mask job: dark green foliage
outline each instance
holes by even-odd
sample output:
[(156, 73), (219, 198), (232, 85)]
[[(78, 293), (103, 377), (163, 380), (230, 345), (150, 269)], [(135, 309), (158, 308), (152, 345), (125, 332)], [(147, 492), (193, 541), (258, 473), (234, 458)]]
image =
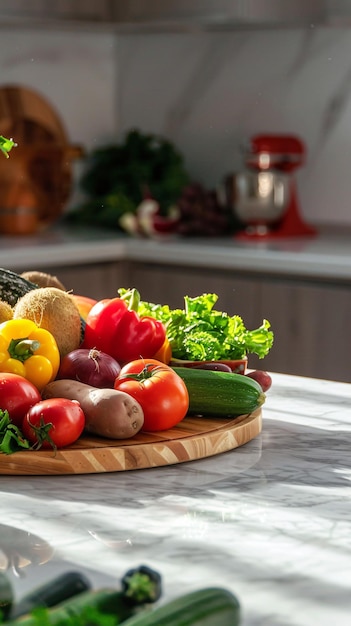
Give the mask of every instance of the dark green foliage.
[(105, 226), (119, 228), (119, 220), (122, 215), (128, 212), (134, 212), (143, 199), (152, 197), (159, 203), (162, 214), (166, 215), (170, 206), (176, 202), (179, 197), (184, 186), (189, 182), (189, 178), (185, 170), (182, 156), (170, 141), (152, 134), (144, 134), (137, 130), (131, 130), (127, 134), (123, 142), (95, 149), (88, 160), (86, 170), (81, 179), (80, 184), (87, 197), (87, 201), (70, 212), (67, 217), (72, 221), (98, 224)]

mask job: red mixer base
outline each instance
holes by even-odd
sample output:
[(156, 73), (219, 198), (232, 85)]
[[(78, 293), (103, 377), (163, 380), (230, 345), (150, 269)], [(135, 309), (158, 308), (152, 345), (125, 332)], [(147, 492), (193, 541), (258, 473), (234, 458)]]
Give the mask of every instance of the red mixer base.
[(317, 230), (312, 226), (306, 223), (301, 217), (297, 203), (295, 190), (293, 188), (290, 205), (279, 223), (280, 224), (270, 226), (268, 225), (253, 225), (248, 227), (244, 230), (239, 232), (234, 235), (235, 239), (256, 240), (263, 240), (288, 237), (313, 236), (317, 235)]
[(318, 231), (313, 227), (303, 222), (299, 222), (292, 225), (281, 223), (276, 228), (260, 229), (259, 227), (253, 228), (251, 232), (249, 229), (235, 233), (234, 238), (242, 240), (265, 240), (270, 239), (308, 236), (312, 237), (316, 235)]

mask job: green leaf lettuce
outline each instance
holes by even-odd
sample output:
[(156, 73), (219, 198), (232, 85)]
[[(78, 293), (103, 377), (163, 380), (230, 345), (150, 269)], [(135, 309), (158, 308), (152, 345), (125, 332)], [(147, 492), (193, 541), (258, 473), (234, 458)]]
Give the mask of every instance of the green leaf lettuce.
[[(168, 339), (171, 345), (173, 358), (187, 360), (223, 360), (242, 359), (250, 353), (255, 354), (261, 359), (267, 355), (273, 344), (274, 336), (268, 320), (264, 319), (260, 327), (253, 330), (246, 329), (242, 318), (237, 315), (230, 316), (228, 313), (219, 311), (213, 308), (219, 298), (216, 294), (203, 294), (194, 298), (184, 296), (185, 309), (172, 309), (167, 305), (156, 304), (140, 301), (138, 311), (139, 316), (151, 316), (163, 322), (166, 326)], [(128, 291), (120, 288), (119, 295), (125, 297)]]

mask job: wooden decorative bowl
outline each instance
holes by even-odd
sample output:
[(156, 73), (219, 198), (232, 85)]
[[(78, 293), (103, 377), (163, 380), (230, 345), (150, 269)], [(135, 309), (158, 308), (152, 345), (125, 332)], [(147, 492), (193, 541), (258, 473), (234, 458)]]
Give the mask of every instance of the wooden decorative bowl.
[(17, 143), (17, 147), (12, 149), (9, 159), (0, 159), (0, 182), (2, 194), (0, 220), (0, 232), (7, 234), (26, 234), (54, 221), (61, 215), (72, 191), (72, 160), (82, 156), (83, 152), (81, 147), (70, 145), (63, 123), (52, 105), (40, 94), (30, 89), (14, 85), (0, 87), (0, 122), (1, 134), (12, 139)]

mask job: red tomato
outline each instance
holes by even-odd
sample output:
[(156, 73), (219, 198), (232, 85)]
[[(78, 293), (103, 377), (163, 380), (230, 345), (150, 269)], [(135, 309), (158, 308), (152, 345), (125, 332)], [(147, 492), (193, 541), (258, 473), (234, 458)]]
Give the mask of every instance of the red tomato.
[(0, 373), (0, 409), (4, 411), (7, 410), (11, 420), (16, 426), (21, 427), (24, 416), (30, 408), (41, 400), (41, 396), (39, 390), (29, 381), (25, 378), (19, 375), (11, 373)]
[(27, 412), (23, 420), (22, 427), (23, 435), (27, 438), (29, 442), (43, 448), (61, 448), (69, 445), (73, 443), (79, 438), (83, 431), (85, 424), (85, 417), (82, 408), (78, 402), (62, 398), (54, 398), (40, 401)]
[(115, 381), (114, 388), (126, 392), (141, 404), (144, 414), (143, 431), (159, 431), (171, 428), (181, 421), (186, 415), (189, 405), (189, 395), (185, 384), (172, 368), (155, 359), (139, 359), (130, 362), (124, 366)]

